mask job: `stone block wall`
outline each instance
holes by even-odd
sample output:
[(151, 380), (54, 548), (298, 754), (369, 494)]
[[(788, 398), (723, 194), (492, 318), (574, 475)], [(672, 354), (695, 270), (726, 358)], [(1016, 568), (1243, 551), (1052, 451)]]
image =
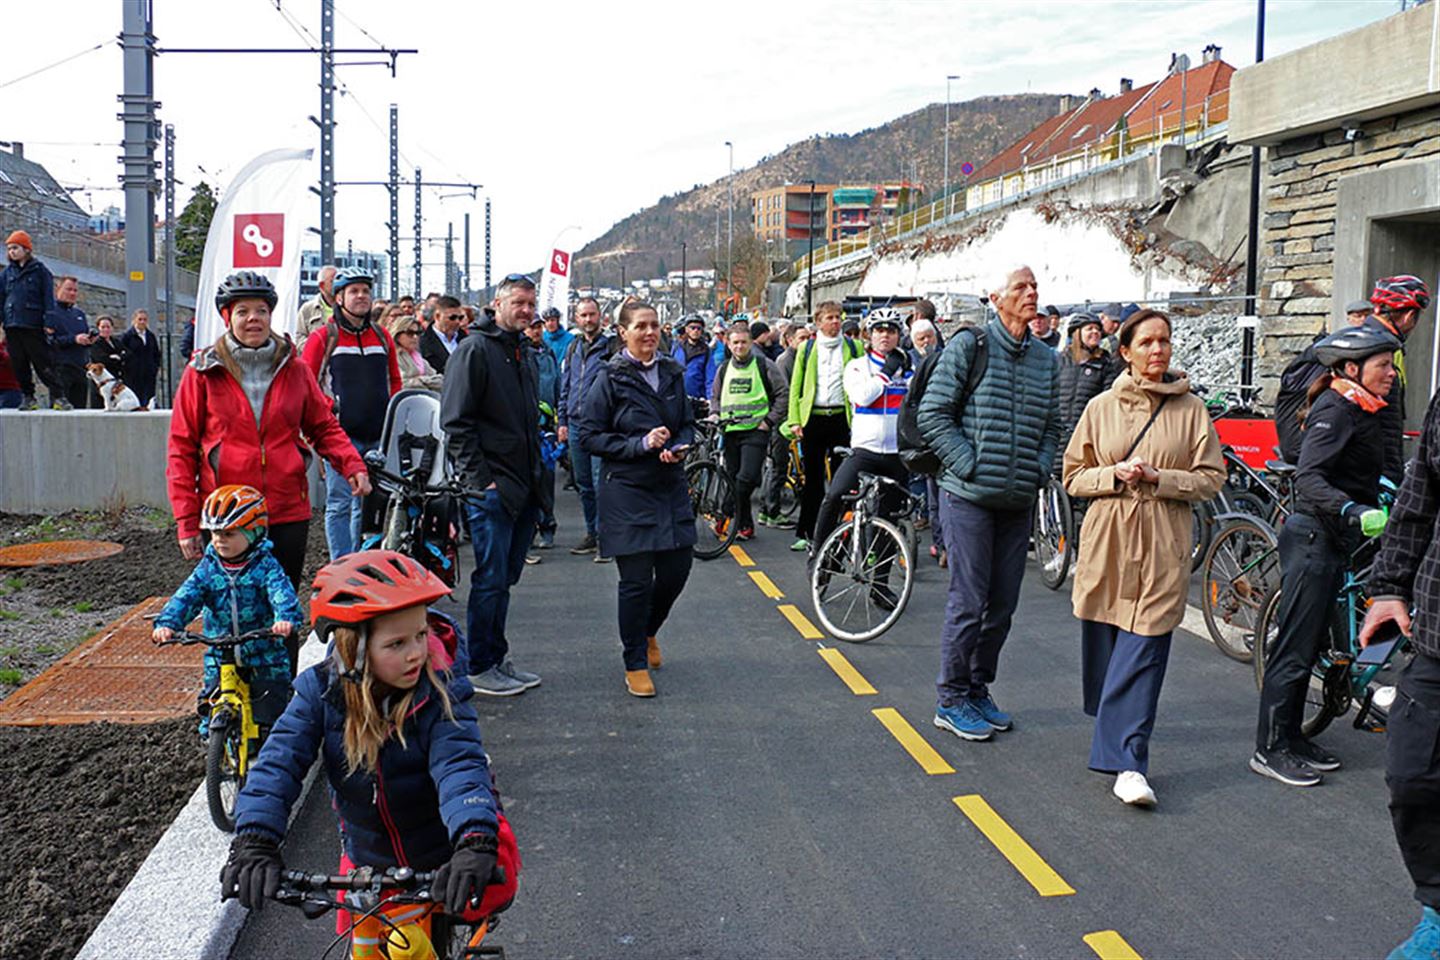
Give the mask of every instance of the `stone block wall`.
[(1343, 302), (1367, 296), (1368, 290), (1334, 290), (1333, 285), (1338, 182), (1348, 175), (1440, 155), (1440, 107), (1431, 107), (1363, 123), (1359, 140), (1348, 141), (1342, 128), (1291, 139), (1268, 149), (1268, 174), (1262, 199), (1261, 276), (1259, 310), (1261, 322), (1256, 371), (1267, 396), (1271, 396), (1280, 371), (1320, 331), (1327, 329), (1334, 312), (1332, 298)]

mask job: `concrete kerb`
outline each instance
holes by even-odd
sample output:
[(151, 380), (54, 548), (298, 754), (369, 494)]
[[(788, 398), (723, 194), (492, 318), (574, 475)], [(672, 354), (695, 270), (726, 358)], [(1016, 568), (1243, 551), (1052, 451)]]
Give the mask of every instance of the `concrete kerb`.
[[(117, 957), (145, 957), (161, 960), (227, 960), (248, 912), (235, 900), (220, 901), (217, 879), (227, 856), (232, 837), (216, 829), (210, 819), (203, 781), (78, 953), (75, 960), (112, 960)], [(324, 647), (313, 637), (302, 646), (298, 663), (301, 671), (319, 662), (324, 655)], [(320, 767), (317, 763), (307, 775), (301, 796), (292, 810), (292, 817), (302, 809)]]

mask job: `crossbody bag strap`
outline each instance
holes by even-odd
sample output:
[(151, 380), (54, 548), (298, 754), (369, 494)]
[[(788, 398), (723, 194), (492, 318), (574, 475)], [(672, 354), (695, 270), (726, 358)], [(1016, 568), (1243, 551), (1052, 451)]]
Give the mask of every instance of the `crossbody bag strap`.
[(1155, 421), (1163, 408), (1170, 398), (1169, 393), (1162, 396), (1159, 402), (1127, 451), (1119, 462), (1128, 461)]

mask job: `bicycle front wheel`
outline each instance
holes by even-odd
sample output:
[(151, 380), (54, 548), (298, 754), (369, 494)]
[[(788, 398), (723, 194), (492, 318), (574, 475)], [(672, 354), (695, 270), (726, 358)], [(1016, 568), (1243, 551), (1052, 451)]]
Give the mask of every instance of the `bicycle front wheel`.
[(1210, 637), (1222, 654), (1241, 662), (1251, 662), (1261, 603), (1272, 586), (1279, 582), (1279, 561), (1275, 534), (1263, 522), (1247, 518), (1238, 518), (1225, 523), (1213, 538), (1202, 562), (1202, 611)]
[(697, 541), (693, 549), (694, 557), (704, 560), (714, 559), (724, 554), (737, 537), (738, 529), (734, 519), (737, 509), (735, 493), (724, 470), (715, 461), (704, 460), (688, 465), (685, 475), (697, 527)]
[[(1337, 717), (1346, 712), (1350, 706), (1349, 667), (1347, 663), (1336, 663), (1329, 654), (1323, 654), (1308, 678), (1300, 725), (1301, 734), (1308, 738), (1319, 734)], [(1262, 600), (1257, 627), (1253, 663), (1257, 689), (1263, 689), (1267, 665), (1273, 662), (1279, 635), (1281, 599), (1281, 589), (1278, 581)]]
[(1074, 518), (1070, 499), (1059, 480), (1052, 478), (1040, 489), (1032, 524), (1032, 536), (1037, 560), (1040, 564), (1042, 581), (1050, 590), (1057, 590), (1065, 582), (1074, 554), (1073, 538)]
[(831, 636), (853, 643), (870, 641), (892, 627), (903, 612), (913, 588), (913, 557), (900, 530), (888, 520), (871, 518), (861, 524), (847, 523), (833, 530), (817, 551), (811, 573), (811, 594), (813, 607), (822, 625)]
[(238, 719), (229, 714), (222, 713), (211, 718), (208, 733), (205, 778), (207, 803), (212, 820), (219, 829), (228, 833), (233, 832), (236, 801), (246, 774), (241, 768), (242, 736)]

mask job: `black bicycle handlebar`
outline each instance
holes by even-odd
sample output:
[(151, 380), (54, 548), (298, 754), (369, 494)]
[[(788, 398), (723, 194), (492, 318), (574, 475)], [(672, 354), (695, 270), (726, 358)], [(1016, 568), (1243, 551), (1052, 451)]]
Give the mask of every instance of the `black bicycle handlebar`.
[(467, 487), (458, 480), (451, 480), (441, 484), (430, 484), (394, 473), (379, 465), (371, 464), (368, 471), (380, 479), (401, 488), (406, 495), (426, 497), (451, 496), (466, 500), (477, 500), (484, 496), (485, 491)]
[[(188, 645), (203, 644), (214, 648), (236, 646), (259, 639), (275, 639), (279, 636), (268, 628), (239, 634), (230, 634), (212, 637), (186, 630), (175, 631), (169, 640), (159, 641), (159, 645)], [(299, 625), (293, 625), (291, 629), (297, 629)]]

